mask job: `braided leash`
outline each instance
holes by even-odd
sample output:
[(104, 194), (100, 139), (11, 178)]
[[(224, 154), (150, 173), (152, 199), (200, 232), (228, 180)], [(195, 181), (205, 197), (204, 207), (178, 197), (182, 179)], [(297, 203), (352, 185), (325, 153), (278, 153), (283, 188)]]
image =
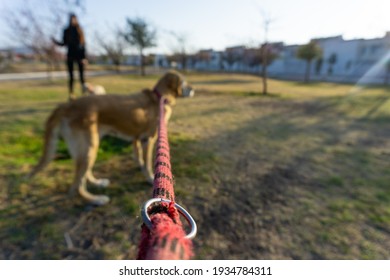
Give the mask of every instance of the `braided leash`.
[[(175, 203), (174, 188), (173, 186), (174, 182), (171, 170), (170, 157), (170, 152), (166, 125), (164, 115), (164, 108), (165, 100), (156, 90), (155, 92), (159, 99), (159, 119), (158, 136), (156, 152), (154, 179), (153, 198), (145, 203), (141, 212), (144, 223), (142, 229), (138, 255), (137, 259), (146, 260), (189, 259), (193, 256), (191, 239), (196, 235), (196, 225), (194, 221), (187, 211), (179, 205)], [(180, 220), (180, 214), (183, 215), (191, 227), (191, 231), (187, 236)]]

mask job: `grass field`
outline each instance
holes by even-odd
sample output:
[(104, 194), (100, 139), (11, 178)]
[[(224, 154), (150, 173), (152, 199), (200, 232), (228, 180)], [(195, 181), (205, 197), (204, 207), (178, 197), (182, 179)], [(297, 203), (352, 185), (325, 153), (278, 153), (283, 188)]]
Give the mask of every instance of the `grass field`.
[[(198, 90), (194, 99), (178, 100), (169, 128), (177, 201), (189, 210), (198, 223), (199, 233), (195, 241), (196, 259), (390, 259), (390, 90), (382, 87), (359, 88), (348, 85), (321, 83), (305, 84), (294, 82), (270, 81), (271, 94), (265, 97), (260, 94), (260, 79), (251, 75), (189, 74), (188, 79)], [(86, 205), (80, 198), (70, 199), (67, 194), (73, 175), (72, 163), (62, 142), (59, 146), (57, 160), (29, 183), (22, 178), (41, 155), (44, 119), (57, 104), (67, 99), (65, 81), (0, 83), (0, 259), (134, 259), (137, 251), (141, 221), (139, 214), (140, 205), (151, 196), (151, 187), (145, 181), (132, 158), (131, 144), (112, 138), (103, 139), (95, 171), (98, 176), (111, 178), (112, 184), (107, 190), (91, 189), (96, 193), (102, 192), (111, 196), (111, 204), (97, 208)], [(93, 78), (92, 82), (104, 85), (109, 92), (126, 94), (154, 84), (158, 76), (141, 77), (125, 75)], [(73, 248), (67, 247), (64, 237), (65, 232), (72, 238)]]

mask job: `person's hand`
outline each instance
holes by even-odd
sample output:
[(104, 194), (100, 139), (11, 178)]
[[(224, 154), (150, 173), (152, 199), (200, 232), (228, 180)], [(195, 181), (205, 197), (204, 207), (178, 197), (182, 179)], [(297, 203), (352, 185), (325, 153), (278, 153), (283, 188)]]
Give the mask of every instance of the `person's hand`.
[(88, 64), (88, 60), (86, 59), (82, 59), (82, 64), (85, 66), (89, 65)]

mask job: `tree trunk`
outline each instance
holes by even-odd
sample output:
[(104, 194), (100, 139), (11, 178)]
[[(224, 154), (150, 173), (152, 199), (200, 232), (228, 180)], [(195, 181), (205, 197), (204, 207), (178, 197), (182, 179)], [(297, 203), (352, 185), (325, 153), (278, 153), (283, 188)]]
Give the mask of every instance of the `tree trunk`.
[(305, 79), (304, 81), (307, 82), (311, 81), (310, 80), (310, 76), (311, 64), (311, 60), (307, 60), (306, 70)]
[(262, 80), (263, 88), (262, 93), (263, 95), (267, 95), (268, 91), (267, 93), (267, 65), (268, 64), (264, 63), (262, 65)]
[(140, 64), (141, 76), (145, 76), (144, 61), (142, 48), (140, 51)]
[(186, 60), (186, 54), (183, 54), (182, 57), (182, 68), (183, 72), (186, 72), (187, 64), (186, 66), (186, 62), (187, 58)]
[(263, 95), (267, 95), (268, 91), (267, 86), (267, 75), (268, 57), (268, 44), (266, 43), (263, 44), (261, 56), (262, 56), (262, 80), (263, 88), (262, 93)]

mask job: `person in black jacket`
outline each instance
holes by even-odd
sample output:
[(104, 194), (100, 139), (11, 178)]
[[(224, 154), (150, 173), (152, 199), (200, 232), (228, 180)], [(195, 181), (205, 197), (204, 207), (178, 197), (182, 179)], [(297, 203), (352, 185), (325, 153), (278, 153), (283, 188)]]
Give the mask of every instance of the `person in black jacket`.
[(82, 87), (82, 92), (85, 93), (84, 67), (87, 63), (86, 57), (85, 44), (85, 39), (84, 34), (78, 22), (77, 18), (75, 14), (70, 14), (69, 26), (64, 30), (63, 37), (63, 41), (58, 41), (53, 38), (52, 37), (52, 41), (56, 44), (60, 46), (65, 46), (68, 48), (67, 57), (67, 66), (69, 77), (69, 99), (74, 99), (73, 84), (74, 80), (73, 73), (73, 66), (75, 61), (78, 66), (80, 78), (80, 82)]

